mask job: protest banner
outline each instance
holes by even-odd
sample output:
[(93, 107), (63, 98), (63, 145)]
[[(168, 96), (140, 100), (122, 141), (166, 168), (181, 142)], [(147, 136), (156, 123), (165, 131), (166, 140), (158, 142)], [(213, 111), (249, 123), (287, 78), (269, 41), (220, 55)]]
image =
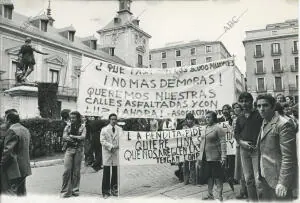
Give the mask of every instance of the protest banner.
[(235, 155), (236, 153), (236, 141), (233, 135), (234, 135), (233, 132), (232, 126), (230, 126), (228, 121), (227, 121), (220, 123), (220, 125), (223, 129), (225, 132), (227, 148), (227, 155)]
[(78, 109), (83, 115), (90, 116), (100, 116), (107, 118), (110, 113), (116, 113), (119, 118), (185, 118), (187, 112), (191, 112), (198, 118), (205, 115), (208, 110), (219, 110), (225, 104), (230, 104), (234, 101), (235, 93), (235, 81), (233, 76), (235, 63), (232, 58), (208, 63), (190, 66), (161, 69), (151, 69), (127, 67), (98, 60), (83, 57), (82, 62), (84, 69), (80, 78), (80, 89), (78, 99)]
[[(185, 160), (193, 161), (199, 156), (200, 150), (201, 136), (204, 136), (204, 132), (205, 126), (200, 126), (188, 129), (179, 130), (147, 132), (125, 131), (123, 135), (119, 137), (119, 143), (120, 147), (119, 154), (120, 165), (141, 165), (183, 162)], [(227, 155), (235, 155), (235, 139), (233, 138), (231, 126), (226, 121), (219, 124), (222, 127), (226, 134)]]
[(124, 135), (119, 137), (119, 145), (121, 146), (119, 150), (119, 155), (120, 165), (145, 165), (152, 164), (173, 163), (177, 163), (182, 162), (185, 160), (190, 160), (188, 161), (196, 160), (200, 152), (200, 139), (202, 127), (196, 127), (194, 128), (181, 130), (165, 131), (138, 132), (134, 131), (124, 131)]

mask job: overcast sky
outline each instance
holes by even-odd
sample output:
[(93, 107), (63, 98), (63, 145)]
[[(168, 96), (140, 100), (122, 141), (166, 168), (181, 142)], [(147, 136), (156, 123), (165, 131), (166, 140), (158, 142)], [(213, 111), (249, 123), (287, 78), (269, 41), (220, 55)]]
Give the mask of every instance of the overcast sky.
[[(236, 62), (241, 71), (245, 73), (244, 48), (242, 41), (245, 37), (245, 31), (249, 30), (265, 28), (266, 24), (282, 22), (288, 19), (293, 19), (298, 18), (298, 0), (205, 0), (183, 1), (174, 0), (164, 1), (152, 1), (133, 0), (131, 10), (134, 16), (139, 16), (140, 22), (140, 27), (146, 32), (152, 36), (150, 40), (150, 49), (162, 47), (167, 43), (177, 41), (189, 41), (197, 39), (207, 41), (213, 41), (218, 40), (222, 41), (230, 53), (236, 55)], [(51, 0), (52, 17), (55, 19), (54, 26), (58, 28), (64, 27), (73, 24), (76, 30), (76, 35), (82, 37), (95, 34), (98, 38), (96, 31), (105, 26), (117, 13), (119, 6), (117, 0), (107, 0), (103, 1), (93, 0)], [(47, 9), (48, 5), (48, 0), (12, 0), (15, 4), (15, 11), (28, 16), (34, 16)], [(241, 16), (238, 22), (229, 30), (225, 31), (224, 26), (233, 18), (237, 18)]]

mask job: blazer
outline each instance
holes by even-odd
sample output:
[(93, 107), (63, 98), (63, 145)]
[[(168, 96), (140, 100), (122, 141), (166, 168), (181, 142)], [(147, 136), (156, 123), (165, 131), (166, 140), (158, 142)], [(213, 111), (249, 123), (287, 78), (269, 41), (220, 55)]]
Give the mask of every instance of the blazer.
[(112, 128), (112, 127), (110, 124), (102, 128), (100, 135), (100, 141), (102, 145), (102, 155), (103, 165), (106, 166), (117, 166), (119, 165), (119, 161), (118, 157), (119, 149), (117, 149), (113, 152), (111, 151), (113, 146), (119, 146), (119, 136), (123, 136), (123, 132), (122, 128), (116, 125), (115, 126), (115, 133), (113, 133)]
[(209, 129), (206, 125), (203, 136), (201, 134), (200, 154), (198, 158), (198, 160), (202, 160), (203, 158), (203, 153), (205, 152), (207, 161), (217, 161), (226, 160), (227, 152), (227, 148), (225, 134), (225, 132), (218, 123), (214, 125), (209, 127)]
[(24, 177), (28, 176), (32, 174), (30, 164), (29, 150), (30, 138), (31, 136), (29, 130), (19, 123), (11, 125), (9, 129), (7, 130), (6, 135), (4, 139), (4, 147), (3, 152), (1, 158), (1, 162), (4, 170), (9, 180), (17, 178)]
[(263, 123), (260, 133), (258, 141), (259, 151), (260, 170), (262, 175), (270, 186), (275, 189), (277, 184), (281, 184), (291, 189), (298, 180), (297, 176), (297, 161), (296, 138), (296, 133), (292, 124), (285, 118), (276, 113), (270, 122), (264, 126), (265, 120)]

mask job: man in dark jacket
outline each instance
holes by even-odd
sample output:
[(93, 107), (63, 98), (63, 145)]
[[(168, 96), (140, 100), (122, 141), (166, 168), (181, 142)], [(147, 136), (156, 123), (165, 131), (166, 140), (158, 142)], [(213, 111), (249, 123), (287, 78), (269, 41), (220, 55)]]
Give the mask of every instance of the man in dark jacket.
[(258, 201), (258, 193), (257, 189), (258, 179), (258, 158), (257, 145), (256, 147), (257, 140), (262, 123), (262, 119), (258, 111), (253, 109), (253, 98), (251, 94), (247, 92), (243, 92), (239, 97), (238, 101), (241, 105), (244, 113), (238, 117), (236, 121), (235, 134), (235, 140), (239, 143), (240, 147), (241, 159), (243, 172), (245, 177), (246, 185), (248, 193), (248, 197), (250, 201)]
[(0, 164), (3, 168), (4, 175), (8, 178), (8, 189), (7, 193), (22, 196), (26, 195), (26, 177), (32, 174), (30, 164), (29, 152), (30, 136), (31, 136), (29, 130), (20, 124), (20, 119), (18, 114), (11, 112), (6, 117), (6, 121), (9, 127), (7, 131), (4, 139), (4, 143), (3, 152), (1, 158)]

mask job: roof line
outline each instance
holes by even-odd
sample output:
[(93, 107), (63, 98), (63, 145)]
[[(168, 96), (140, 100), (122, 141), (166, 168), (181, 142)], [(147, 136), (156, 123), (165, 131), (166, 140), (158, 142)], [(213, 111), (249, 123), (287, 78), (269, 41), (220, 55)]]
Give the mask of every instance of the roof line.
[[(24, 31), (22, 32), (16, 29), (10, 28), (9, 27), (7, 24), (0, 22), (1, 25), (4, 25), (2, 28), (10, 30), (17, 33), (21, 35), (27, 35), (31, 37), (33, 39), (37, 39), (53, 45), (53, 44), (59, 47), (62, 47), (68, 50), (71, 50), (77, 53), (82, 54), (88, 55), (95, 58), (101, 59), (101, 60), (109, 62), (109, 60), (114, 61), (112, 62), (121, 63), (116, 60), (117, 59), (112, 58), (106, 59), (94, 53), (92, 53), (86, 50), (84, 50), (78, 47), (77, 48), (72, 46), (67, 46), (56, 41), (55, 40), (46, 38), (41, 36), (37, 36), (31, 33), (25, 32)], [(105, 51), (104, 53), (106, 54)]]

